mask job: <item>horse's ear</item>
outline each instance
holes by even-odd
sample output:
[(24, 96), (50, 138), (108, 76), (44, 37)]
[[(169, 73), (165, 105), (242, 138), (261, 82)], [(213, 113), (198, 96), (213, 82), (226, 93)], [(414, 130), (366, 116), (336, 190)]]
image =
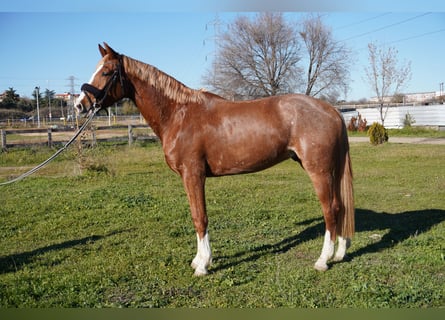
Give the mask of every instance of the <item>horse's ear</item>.
[(118, 56), (119, 54), (115, 51), (105, 42), (104, 41), (104, 45), (105, 47), (106, 53), (111, 54), (114, 56)]
[(102, 57), (104, 57), (106, 54), (107, 53), (105, 49), (99, 44), (98, 47)]

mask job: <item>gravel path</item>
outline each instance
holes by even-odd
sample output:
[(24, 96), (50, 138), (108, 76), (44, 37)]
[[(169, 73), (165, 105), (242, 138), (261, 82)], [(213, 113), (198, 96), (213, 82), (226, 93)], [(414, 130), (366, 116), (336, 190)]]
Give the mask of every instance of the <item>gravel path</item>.
[[(445, 145), (445, 138), (433, 138), (411, 137), (389, 137), (389, 142), (392, 143), (401, 143), (422, 144), (428, 144)], [(367, 137), (349, 137), (349, 141), (352, 142), (365, 142), (369, 143), (369, 138)]]

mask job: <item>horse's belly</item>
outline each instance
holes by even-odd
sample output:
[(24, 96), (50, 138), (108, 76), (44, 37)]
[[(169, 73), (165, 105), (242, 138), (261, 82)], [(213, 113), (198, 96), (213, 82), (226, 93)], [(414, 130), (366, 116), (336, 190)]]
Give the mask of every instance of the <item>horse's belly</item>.
[(204, 141), (206, 158), (210, 175), (225, 175), (254, 172), (268, 168), (284, 160), (289, 158), (289, 137), (294, 117), (288, 116), (284, 121), (280, 109), (271, 105), (264, 106), (259, 105), (254, 108), (242, 107), (237, 108), (238, 113), (233, 112), (232, 114), (222, 117), (212, 126), (207, 127)]
[(259, 144), (252, 140), (251, 143), (242, 146), (238, 145), (229, 145), (224, 148), (220, 148), (217, 152), (207, 154), (208, 174), (212, 176), (216, 176), (238, 174), (254, 172), (266, 169), (290, 157), (289, 152), (285, 146), (278, 146), (276, 145), (272, 147), (265, 144)]

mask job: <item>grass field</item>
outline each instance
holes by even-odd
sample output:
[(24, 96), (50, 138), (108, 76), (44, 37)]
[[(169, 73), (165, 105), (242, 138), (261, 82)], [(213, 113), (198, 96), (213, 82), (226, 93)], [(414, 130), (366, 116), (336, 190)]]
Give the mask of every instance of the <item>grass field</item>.
[[(209, 276), (195, 278), (189, 265), (196, 252), (196, 239), (185, 194), (180, 179), (164, 165), (162, 152), (158, 144), (129, 147), (125, 146), (104, 146), (83, 151), (82, 164), (77, 159), (76, 151), (70, 150), (34, 176), (13, 185), (0, 187), (0, 307), (338, 307), (445, 307), (445, 146), (389, 144), (377, 147), (365, 144), (352, 144), (351, 150), (355, 179), (356, 211), (356, 234), (346, 262), (333, 264), (326, 273), (315, 272), (313, 265), (321, 250), (324, 225), (319, 204), (308, 178), (302, 169), (291, 160), (257, 174), (207, 179), (207, 203), (210, 224), (209, 228), (214, 259)], [(0, 176), (2, 181), (46, 159), (54, 151), (46, 149), (16, 150), (0, 154)]]

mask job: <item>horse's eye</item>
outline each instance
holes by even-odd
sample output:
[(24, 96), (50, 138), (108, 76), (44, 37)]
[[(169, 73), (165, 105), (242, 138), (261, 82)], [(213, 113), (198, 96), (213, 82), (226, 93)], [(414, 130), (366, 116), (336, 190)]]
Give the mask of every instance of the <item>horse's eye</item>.
[(112, 72), (110, 71), (106, 72), (104, 72), (103, 71), (102, 76), (108, 76), (112, 75)]

